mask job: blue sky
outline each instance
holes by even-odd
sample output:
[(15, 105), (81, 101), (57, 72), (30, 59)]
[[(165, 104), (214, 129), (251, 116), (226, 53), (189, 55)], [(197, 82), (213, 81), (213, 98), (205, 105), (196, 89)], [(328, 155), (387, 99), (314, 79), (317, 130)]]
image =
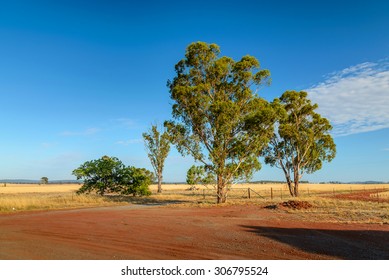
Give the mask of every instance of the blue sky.
[[(222, 54), (237, 60), (247, 54), (257, 57), (262, 67), (271, 70), (272, 85), (261, 90), (259, 94), (270, 101), (279, 96), (286, 90), (308, 90), (311, 99), (319, 104), (319, 112), (329, 119), (334, 126), (333, 132), (337, 146), (337, 157), (316, 173), (302, 178), (311, 181), (350, 181), (373, 180), (389, 181), (389, 31), (389, 1), (139, 1), (0, 1), (0, 124), (1, 129), (0, 150), (0, 179), (38, 179), (45, 175), (51, 179), (74, 179), (70, 172), (84, 162), (105, 155), (116, 156), (127, 164), (151, 169), (142, 141), (142, 135), (153, 122), (161, 122), (171, 118), (171, 103), (165, 82), (174, 76), (174, 66), (184, 55), (186, 46), (195, 40), (219, 44)], [(165, 181), (185, 181), (186, 170), (194, 163), (190, 158), (184, 158), (173, 149), (165, 164)], [(262, 170), (254, 175), (255, 180), (283, 180), (283, 174), (280, 170), (263, 165)]]

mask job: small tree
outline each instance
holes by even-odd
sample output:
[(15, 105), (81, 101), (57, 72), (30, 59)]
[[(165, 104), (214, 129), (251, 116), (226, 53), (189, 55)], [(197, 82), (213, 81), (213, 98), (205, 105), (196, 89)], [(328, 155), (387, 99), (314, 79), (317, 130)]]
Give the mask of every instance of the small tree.
[(84, 184), (77, 192), (78, 194), (83, 193), (89, 193), (95, 190), (97, 194), (103, 195), (107, 192), (114, 193), (140, 195), (149, 195), (150, 193), (148, 187), (151, 182), (150, 171), (143, 169), (136, 168), (131, 166), (127, 167), (118, 159), (114, 157), (103, 156), (103, 157), (97, 160), (87, 161), (78, 168), (74, 170), (72, 174), (76, 176), (77, 180), (82, 179), (84, 180)]
[(42, 185), (43, 184), (48, 184), (49, 180), (48, 177), (42, 177), (40, 181)]
[(273, 127), (275, 116), (271, 105), (253, 91), (255, 87), (269, 83), (270, 71), (261, 68), (257, 59), (247, 55), (236, 61), (228, 57), (219, 57), (220, 51), (217, 45), (198, 42), (189, 45), (186, 51), (185, 58), (178, 62), (175, 67), (176, 75), (172, 81), (167, 81), (173, 103), (172, 110), (174, 121), (165, 122), (173, 144), (182, 155), (190, 155), (197, 161), (202, 162), (215, 177), (217, 182), (217, 203), (224, 203), (227, 198), (228, 185), (237, 180), (250, 178), (253, 173), (261, 168), (258, 158), (263, 148), (267, 146), (273, 132)]
[(332, 137), (329, 133), (332, 127), (327, 119), (322, 117), (314, 111), (318, 108), (317, 104), (312, 105), (305, 92), (287, 91), (280, 98), (274, 101), (275, 106), (279, 109), (278, 131), (273, 136), (267, 149), (264, 150), (265, 163), (282, 169), (286, 178), (290, 193), (293, 198), (299, 196), (299, 182), (304, 173), (312, 173), (322, 168), (322, 161), (330, 161), (335, 157), (336, 151), (336, 147)]
[(169, 137), (166, 131), (162, 133), (158, 131), (157, 125), (153, 125), (148, 133), (143, 133), (144, 143), (145, 143), (145, 147), (148, 153), (148, 156), (150, 160), (154, 170), (157, 177), (158, 187), (158, 193), (162, 193), (162, 186), (164, 163), (167, 157), (170, 150), (170, 144)]
[(191, 185), (191, 188), (194, 189), (196, 184), (201, 184), (205, 185), (210, 184), (215, 182), (214, 177), (213, 175), (205, 170), (204, 166), (197, 166), (193, 165), (187, 172), (187, 178), (186, 180), (187, 184)]

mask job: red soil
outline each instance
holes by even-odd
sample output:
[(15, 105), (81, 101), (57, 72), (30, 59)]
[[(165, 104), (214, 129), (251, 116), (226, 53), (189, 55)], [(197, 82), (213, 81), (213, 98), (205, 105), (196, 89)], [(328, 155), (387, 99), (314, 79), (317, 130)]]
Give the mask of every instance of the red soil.
[(382, 202), (389, 202), (389, 198), (381, 198), (376, 195), (380, 192), (384, 192), (387, 190), (368, 190), (364, 191), (359, 191), (341, 194), (337, 194), (332, 196), (337, 199), (357, 200), (363, 201)]
[(60, 211), (32, 212), (0, 215), (0, 259), (214, 259), (389, 259), (389, 225), (349, 224), (338, 224), (300, 221), (293, 215), (280, 210), (270, 210), (254, 206), (237, 206), (202, 208), (176, 208), (156, 206), (135, 206), (130, 206)]

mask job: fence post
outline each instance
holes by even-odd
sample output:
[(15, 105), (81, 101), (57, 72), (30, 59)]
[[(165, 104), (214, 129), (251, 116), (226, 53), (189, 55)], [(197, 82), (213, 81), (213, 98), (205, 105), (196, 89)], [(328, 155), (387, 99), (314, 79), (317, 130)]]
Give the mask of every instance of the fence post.
[(282, 187), (281, 190), (280, 194), (281, 192), (281, 201), (282, 199)]
[(249, 189), (248, 187), (248, 199), (251, 199), (250, 187)]
[(203, 198), (205, 201), (205, 189), (203, 189)]
[(273, 188), (271, 186), (271, 200), (273, 200)]

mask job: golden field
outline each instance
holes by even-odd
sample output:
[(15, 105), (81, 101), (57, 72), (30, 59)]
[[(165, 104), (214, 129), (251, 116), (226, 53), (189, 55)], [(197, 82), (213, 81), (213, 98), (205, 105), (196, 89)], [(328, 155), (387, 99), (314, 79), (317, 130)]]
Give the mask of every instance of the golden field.
[[(389, 184), (300, 184), (299, 188), (300, 196), (302, 197), (306, 197), (318, 195), (329, 195), (345, 193), (350, 193), (358, 191), (376, 190), (380, 191), (384, 189), (389, 191)], [(269, 183), (263, 184), (256, 184), (244, 183), (232, 185), (229, 193), (229, 197), (248, 197), (248, 189), (250, 189), (250, 198), (271, 198), (271, 193), (273, 193), (273, 198), (277, 198), (285, 199), (289, 197), (289, 191), (286, 183), (284, 184), (273, 184)], [(190, 186), (186, 184), (167, 184), (162, 186), (163, 192), (173, 195), (174, 194), (191, 192), (199, 195), (214, 196), (215, 192), (215, 186), (209, 185), (205, 186), (201, 185), (196, 185), (196, 190), (189, 190)], [(157, 190), (157, 185), (151, 185), (150, 188), (154, 194)]]
[[(78, 184), (51, 184), (47, 185), (29, 184), (9, 184), (5, 186), (0, 184), (0, 212), (6, 212), (63, 209), (107, 206), (135, 204), (166, 204), (170, 207), (224, 207), (214, 204), (216, 200), (214, 186), (198, 186), (192, 191), (189, 185), (183, 184), (162, 184), (163, 194), (157, 194), (157, 185), (151, 185), (150, 188), (153, 194), (148, 197), (119, 196), (111, 195), (101, 196), (93, 194), (76, 195), (75, 192), (82, 186)], [(303, 219), (314, 221), (324, 221), (348, 223), (376, 223), (385, 224), (389, 223), (389, 204), (386, 199), (389, 193), (389, 184), (372, 185), (348, 184), (300, 184), (300, 200), (305, 200), (312, 204), (312, 208), (298, 211), (290, 209), (283, 210), (299, 216)], [(260, 206), (273, 205), (292, 199), (289, 194), (287, 184), (238, 184), (232, 186), (228, 194), (228, 202), (224, 205), (238, 205), (253, 204)], [(374, 190), (373, 196), (379, 194), (380, 198), (386, 200), (379, 202), (336, 199), (332, 194), (347, 194), (365, 190)]]
[(82, 186), (78, 184), (50, 184), (46, 185), (32, 184), (9, 184), (7, 183), (5, 187), (3, 183), (0, 186), (0, 212), (10, 212), (36, 210), (50, 210), (57, 209), (78, 208), (104, 206), (121, 205), (124, 203), (122, 199), (116, 198), (102, 197), (98, 195), (77, 195), (75, 192)]
[(0, 194), (5, 194), (28, 193), (63, 193), (74, 192), (78, 190), (81, 186), (82, 185), (76, 184), (50, 184), (46, 185), (34, 184), (12, 184), (6, 183), (8, 184), (1, 183), (0, 186)]
[[(337, 191), (361, 190), (389, 188), (389, 184), (326, 184), (302, 183), (299, 188), (304, 191), (308, 189), (315, 191), (333, 191), (334, 188)], [(287, 189), (287, 183), (267, 183), (263, 184), (259, 183), (239, 183), (231, 186), (232, 188), (245, 189), (249, 188), (260, 191), (263, 190), (265, 191), (271, 188), (276, 189)], [(163, 184), (162, 187), (165, 190), (180, 190), (189, 188), (190, 186), (186, 184)], [(212, 188), (212, 185), (207, 185), (206, 187), (202, 185), (196, 185), (197, 188), (203, 189)], [(157, 185), (154, 184), (150, 186), (150, 189), (155, 190), (157, 189)]]
[[(5, 186), (2, 182), (0, 185), (0, 194), (32, 193), (68, 193), (77, 191), (81, 186), (81, 184), (50, 184), (46, 185), (32, 184), (10, 184), (8, 182)], [(389, 184), (300, 184), (300, 194), (308, 193), (308, 191), (313, 193), (326, 192), (349, 192), (361, 190), (389, 189)], [(255, 191), (267, 193), (272, 189), (276, 192), (285, 191), (285, 194), (287, 194), (288, 189), (286, 184), (257, 184), (244, 183), (240, 184), (231, 185), (231, 190), (246, 190), (249, 188)], [(187, 190), (190, 186), (186, 184), (163, 184), (162, 189), (166, 191), (182, 191)], [(201, 185), (196, 185), (197, 190), (213, 190), (215, 186), (209, 185), (205, 186)], [(157, 184), (150, 185), (150, 189), (153, 193), (157, 191)]]

